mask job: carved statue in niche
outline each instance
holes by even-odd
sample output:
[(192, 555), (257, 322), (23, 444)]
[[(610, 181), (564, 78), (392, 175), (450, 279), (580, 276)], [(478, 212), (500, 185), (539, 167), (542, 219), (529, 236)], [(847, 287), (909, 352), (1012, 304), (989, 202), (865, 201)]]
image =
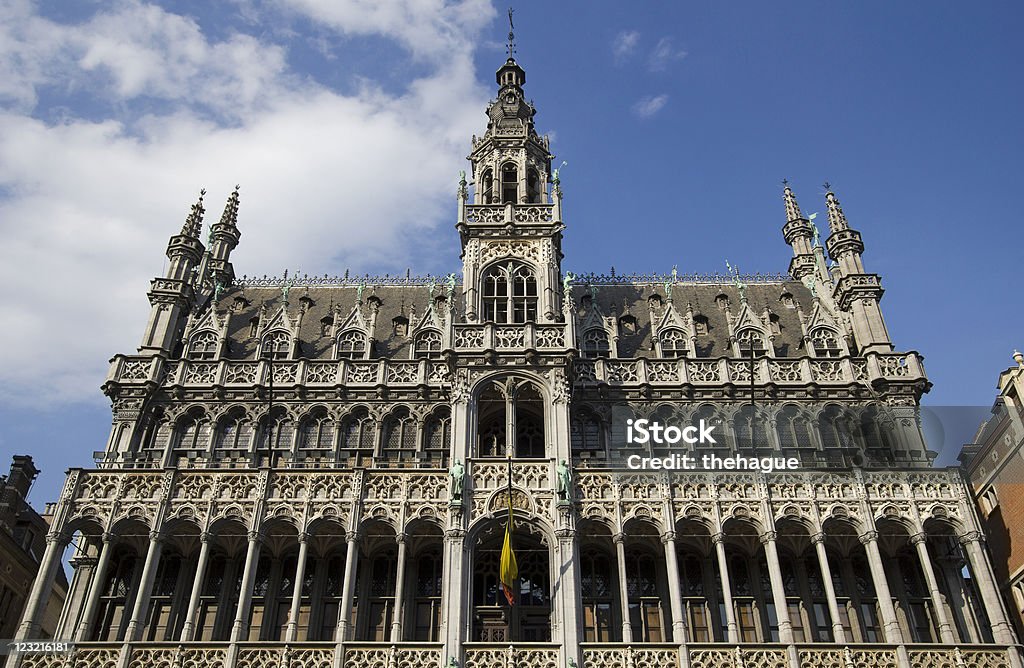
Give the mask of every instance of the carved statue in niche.
[(461, 500), (463, 492), (465, 472), (464, 467), (460, 460), (456, 459), (453, 464), (449, 472), (451, 483), (451, 500)]
[(573, 477), (571, 469), (565, 460), (561, 460), (556, 467), (557, 479), (557, 491), (560, 498), (566, 500), (572, 500), (572, 494)]

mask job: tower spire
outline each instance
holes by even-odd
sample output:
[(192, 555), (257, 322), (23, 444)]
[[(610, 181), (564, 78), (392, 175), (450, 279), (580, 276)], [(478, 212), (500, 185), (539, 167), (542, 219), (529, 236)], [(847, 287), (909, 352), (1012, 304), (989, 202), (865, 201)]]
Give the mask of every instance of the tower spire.
[(783, 194), (786, 214), (786, 222), (790, 222), (803, 219), (800, 209), (795, 196), (789, 185), (788, 180), (783, 179), (784, 190)]
[(793, 248), (793, 257), (790, 263), (789, 273), (798, 280), (803, 280), (806, 276), (816, 273), (816, 263), (812, 240), (814, 236), (814, 229), (808, 219), (804, 217), (799, 208), (796, 197), (787, 180), (783, 179), (784, 188), (783, 195), (785, 209), (786, 221), (782, 229), (785, 242)]
[(509, 29), (507, 46), (508, 58), (510, 59), (514, 59), (515, 52), (515, 43), (513, 19), (513, 8), (509, 7), (508, 11)]
[(205, 188), (201, 189), (199, 197), (196, 203), (192, 205), (190, 212), (187, 217), (181, 231), (181, 235), (199, 239), (205, 212), (204, 203), (204, 197), (206, 193)]
[(825, 182), (824, 186), (826, 190), (826, 201), (830, 231), (833, 233), (850, 229), (848, 222), (837, 198), (831, 188), (831, 183)]
[(230, 253), (237, 245), (241, 236), (237, 224), (238, 211), (240, 202), (239, 190), (241, 186), (237, 185), (229, 196), (219, 222), (213, 225), (211, 229), (210, 268), (215, 284), (229, 285), (235, 276), (230, 260)]

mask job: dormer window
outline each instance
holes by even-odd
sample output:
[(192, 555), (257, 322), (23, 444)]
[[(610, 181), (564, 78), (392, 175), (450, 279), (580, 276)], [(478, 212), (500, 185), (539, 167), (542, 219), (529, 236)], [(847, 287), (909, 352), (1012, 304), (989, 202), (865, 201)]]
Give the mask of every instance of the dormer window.
[(688, 344), (686, 334), (681, 329), (670, 328), (662, 331), (659, 336), (662, 352), (662, 356), (666, 358), (677, 358), (686, 357), (688, 350)]
[(728, 309), (730, 305), (730, 300), (728, 296), (724, 294), (719, 294), (715, 299), (716, 304), (719, 309), (724, 310)]
[(235, 312), (240, 312), (246, 308), (249, 304), (248, 300), (241, 296), (236, 296), (233, 300), (232, 307)]
[(619, 329), (620, 335), (632, 335), (636, 334), (638, 330), (637, 321), (635, 317), (627, 314), (619, 318)]
[(339, 335), (337, 344), (338, 358), (355, 359), (363, 359), (365, 356), (366, 344), (366, 337), (364, 333), (356, 330), (347, 330)]
[(779, 299), (783, 306), (790, 308), (794, 308), (795, 304), (794, 299), (792, 294), (788, 292), (784, 292)]
[(286, 359), (290, 358), (291, 337), (289, 333), (282, 330), (278, 330), (269, 333), (263, 337), (262, 346), (262, 356), (266, 359)]
[(837, 336), (832, 330), (825, 327), (818, 327), (812, 331), (810, 337), (813, 350), (815, 355), (821, 357), (838, 357), (842, 355), (842, 350)]
[(216, 359), (218, 355), (219, 339), (218, 335), (212, 331), (203, 331), (194, 335), (189, 344), (188, 353), (187, 358), (193, 360), (211, 360)]
[(694, 317), (694, 327), (696, 335), (708, 335), (710, 327), (708, 319), (702, 315), (698, 315)]
[(512, 163), (506, 163), (502, 168), (501, 173), (502, 203), (517, 203), (518, 195), (518, 169), (516, 165)]
[(605, 358), (609, 357), (610, 349), (607, 333), (602, 329), (593, 328), (585, 331), (582, 342), (582, 353), (585, 358)]
[(523, 323), (536, 320), (538, 295), (537, 283), (532, 271), (525, 265), (511, 262), (505, 265), (497, 265), (488, 270), (483, 279), (483, 310), (484, 320), (500, 324)]
[(781, 325), (779, 317), (775, 314), (769, 314), (769, 326), (772, 334), (781, 334)]
[(441, 333), (436, 330), (430, 329), (419, 332), (416, 337), (414, 347), (415, 357), (421, 359), (439, 359), (441, 355), (442, 341)]
[(399, 316), (393, 319), (393, 335), (397, 337), (406, 337), (408, 334), (408, 330), (409, 320), (403, 316)]
[(334, 322), (332, 316), (329, 315), (324, 317), (320, 321), (320, 336), (325, 337), (329, 335)]
[(738, 345), (740, 354), (744, 356), (750, 356), (752, 349), (754, 357), (764, 356), (767, 352), (764, 336), (761, 332), (752, 328), (746, 328), (737, 332), (736, 339)]

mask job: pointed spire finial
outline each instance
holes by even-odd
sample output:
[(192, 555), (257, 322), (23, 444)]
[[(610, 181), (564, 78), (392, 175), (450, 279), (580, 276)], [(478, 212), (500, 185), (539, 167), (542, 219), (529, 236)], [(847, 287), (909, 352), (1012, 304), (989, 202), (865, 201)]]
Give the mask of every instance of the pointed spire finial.
[(849, 229), (849, 225), (838, 200), (831, 189), (830, 184), (826, 183), (827, 190), (826, 197), (826, 202), (828, 213), (828, 219), (830, 231), (834, 233), (838, 231)]
[(233, 227), (237, 227), (237, 214), (240, 201), (239, 194), (240, 185), (236, 185), (234, 190), (229, 196), (221, 217), (220, 222), (221, 226)]
[(787, 179), (783, 179), (784, 190), (783, 194), (786, 214), (786, 221), (791, 222), (797, 220), (804, 218), (803, 217), (796, 199), (795, 195), (790, 187)]
[(182, 235), (189, 236), (198, 239), (200, 234), (205, 210), (203, 201), (206, 193), (205, 187), (200, 192), (198, 200), (193, 204), (184, 224), (181, 231)]
[(513, 16), (514, 10), (509, 6), (508, 12), (509, 28), (507, 48), (509, 59), (514, 59), (515, 49), (514, 27), (513, 22)]

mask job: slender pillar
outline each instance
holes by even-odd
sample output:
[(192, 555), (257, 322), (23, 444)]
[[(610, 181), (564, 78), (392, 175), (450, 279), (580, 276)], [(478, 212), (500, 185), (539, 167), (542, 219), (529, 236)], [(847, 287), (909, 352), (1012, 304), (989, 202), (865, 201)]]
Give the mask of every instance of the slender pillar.
[(823, 584), (825, 590), (833, 635), (833, 641), (837, 644), (845, 644), (847, 640), (845, 630), (842, 624), (832, 577), (831, 569), (824, 544), (825, 533), (817, 533), (811, 536), (811, 542), (814, 544)]
[(897, 619), (880, 552), (877, 543), (878, 531), (869, 531), (859, 537), (860, 541), (865, 547), (874, 587), (880, 610), (886, 642), (893, 644), (900, 644), (904, 642), (902, 632)]
[(298, 620), (301, 604), (302, 589), (305, 576), (308, 548), (308, 535), (304, 532), (299, 534), (299, 550), (293, 587), (291, 606), (286, 633), (286, 642), (294, 642), (297, 636)]
[(140, 640), (145, 629), (153, 587), (157, 573), (164, 538), (159, 531), (150, 531), (150, 543), (140, 581), (139, 592), (135, 602), (134, 609), (125, 636), (128, 641), (135, 641)]
[(922, 532), (910, 537), (910, 542), (915, 545), (921, 566), (930, 595), (933, 609), (938, 625), (941, 642), (945, 644), (956, 644), (956, 639), (947, 612), (944, 600), (939, 588), (927, 547), (927, 534)]
[(999, 644), (1010, 645), (1016, 644), (1014, 633), (1010, 627), (1003, 609), (1002, 602), (989, 562), (982, 544), (983, 538), (981, 532), (970, 532), (959, 537), (959, 541), (966, 549), (971, 568), (977, 580), (977, 584), (992, 628), (994, 641)]
[(465, 532), (460, 528), (446, 530), (445, 536), (444, 571), (444, 588), (442, 594), (442, 618), (440, 622), (441, 636), (445, 641), (443, 663), (446, 667), (451, 657), (461, 662), (461, 651), (463, 639), (470, 637), (471, 631), (465, 631), (465, 621), (471, 617), (468, 598), (470, 594), (462, 575), (467, 560), (464, 546)]
[(199, 602), (205, 578), (205, 573), (209, 557), (210, 545), (210, 534), (204, 531), (200, 534), (201, 546), (198, 561), (186, 612), (183, 626), (180, 636), (180, 642), (188, 642), (192, 639)]
[(104, 532), (101, 538), (102, 544), (97, 564), (94, 570), (91, 584), (88, 590), (86, 605), (75, 636), (76, 641), (81, 642), (90, 639), (99, 600), (102, 594), (113, 549), (111, 545), (113, 537), (110, 533)]
[(235, 643), (242, 639), (242, 632), (247, 630), (254, 583), (258, 561), (261, 542), (261, 534), (257, 531), (250, 531), (248, 535), (248, 545), (241, 586), (241, 592), (238, 604), (230, 638), (231, 642)]
[(776, 532), (770, 531), (760, 535), (760, 540), (764, 547), (769, 574), (773, 601), (778, 622), (780, 642), (788, 645), (794, 642), (792, 628), (779, 559), (776, 543)]
[(739, 637), (731, 589), (727, 559), (723, 539), (723, 534), (719, 533), (712, 536), (716, 551), (723, 594), (723, 602), (726, 611), (727, 631), (727, 643), (739, 643)]
[(37, 576), (33, 582), (22, 619), (15, 640), (27, 640), (34, 639), (39, 632), (40, 622), (55, 581), (63, 550), (70, 537), (60, 532), (50, 532), (46, 538), (46, 547), (40, 565)]
[(618, 533), (613, 536), (613, 541), (616, 547), (619, 587), (621, 615), (622, 615), (622, 641), (625, 643), (631, 643), (633, 639), (630, 617), (628, 594), (628, 588), (626, 580), (626, 570), (624, 544), (624, 534)]
[(336, 635), (336, 641), (341, 642), (351, 639), (351, 624), (350, 620), (353, 602), (358, 556), (358, 535), (350, 534), (347, 538), (347, 550), (341, 603), (339, 609), (339, 617)]
[(662, 540), (665, 549), (672, 622), (672, 639), (675, 644), (686, 643), (685, 621), (676, 548), (676, 532), (669, 531), (662, 535)]
[(393, 620), (391, 631), (391, 642), (396, 643), (402, 641), (402, 614), (404, 602), (404, 597), (406, 562), (406, 534), (400, 532), (396, 537), (396, 541), (398, 546), (397, 561), (396, 590), (395, 588)]

